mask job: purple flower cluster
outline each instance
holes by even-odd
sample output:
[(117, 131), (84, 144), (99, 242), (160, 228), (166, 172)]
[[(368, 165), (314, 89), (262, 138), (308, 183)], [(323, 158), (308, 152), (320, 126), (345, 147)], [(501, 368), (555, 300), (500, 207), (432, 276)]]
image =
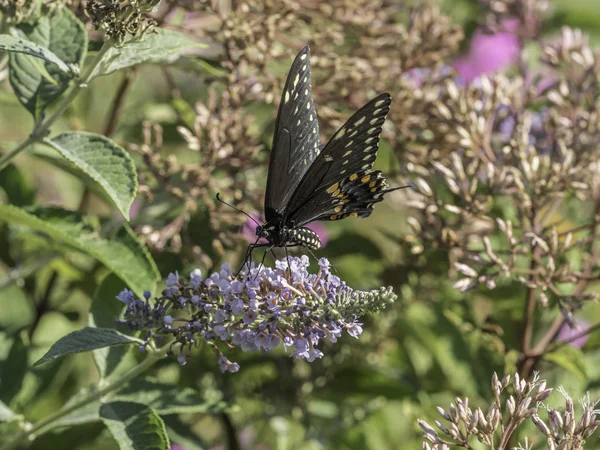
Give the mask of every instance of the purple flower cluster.
[(177, 348), (179, 352), (178, 361), (184, 365), (193, 346), (205, 342), (212, 346), (217, 354), (221, 372), (237, 372), (240, 365), (230, 361), (218, 347), (237, 347), (243, 350), (268, 352), (282, 344), (291, 356), (311, 362), (324, 356), (318, 345), (323, 338), (335, 343), (345, 331), (355, 338), (362, 333), (361, 317), (370, 312), (378, 311), (395, 300), (396, 296), (389, 287), (371, 291), (355, 291), (330, 272), (331, 265), (325, 258), (319, 259), (319, 271), (310, 274), (308, 256), (286, 258), (276, 261), (274, 269), (247, 265), (238, 278), (234, 277), (229, 264), (223, 264), (222, 269), (203, 280), (199, 270), (193, 271), (188, 281), (175, 273), (168, 276), (161, 296), (151, 301), (148, 292), (143, 300), (136, 298), (131, 291), (125, 290), (116, 297), (127, 305), (122, 323), (137, 331), (141, 331), (146, 342), (168, 340), (173, 341), (172, 350)]

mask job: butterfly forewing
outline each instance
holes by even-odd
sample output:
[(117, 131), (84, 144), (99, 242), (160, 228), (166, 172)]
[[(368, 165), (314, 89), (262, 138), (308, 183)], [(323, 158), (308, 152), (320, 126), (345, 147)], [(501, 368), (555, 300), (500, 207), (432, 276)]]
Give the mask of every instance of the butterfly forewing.
[(283, 215), (291, 197), (309, 168), (319, 153), (319, 132), (317, 116), (312, 97), (310, 81), (311, 73), (309, 48), (305, 46), (296, 57), (289, 72), (282, 95), (277, 118), (270, 160), (265, 199), (265, 216), (268, 221), (278, 215)]
[(381, 200), (387, 186), (380, 172), (370, 172), (376, 157), (383, 124), (391, 103), (391, 97), (387, 94), (381, 94), (365, 105), (347, 121), (325, 146), (308, 170), (292, 196), (284, 215), (286, 222), (299, 226), (315, 220), (337, 220), (351, 215), (365, 217), (369, 215), (373, 204)]

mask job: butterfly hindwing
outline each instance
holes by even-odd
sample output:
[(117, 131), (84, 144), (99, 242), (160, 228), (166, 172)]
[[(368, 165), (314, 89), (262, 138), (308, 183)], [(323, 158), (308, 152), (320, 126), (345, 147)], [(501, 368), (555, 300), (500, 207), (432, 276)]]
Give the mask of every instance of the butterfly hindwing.
[(289, 72), (282, 95), (278, 113), (270, 159), (265, 199), (265, 215), (267, 220), (283, 214), (293, 193), (301, 182), (302, 178), (319, 153), (319, 132), (317, 116), (312, 97), (310, 80), (311, 72), (309, 48), (305, 46), (296, 57)]
[(386, 179), (379, 171), (371, 172), (376, 157), (383, 124), (391, 103), (391, 97), (387, 94), (382, 94), (369, 102), (350, 118), (326, 145), (305, 174), (290, 200), (284, 215), (286, 221), (295, 226), (300, 226), (314, 220), (336, 220), (349, 216), (365, 217), (370, 214), (373, 204), (382, 200), (383, 195), (387, 190)]

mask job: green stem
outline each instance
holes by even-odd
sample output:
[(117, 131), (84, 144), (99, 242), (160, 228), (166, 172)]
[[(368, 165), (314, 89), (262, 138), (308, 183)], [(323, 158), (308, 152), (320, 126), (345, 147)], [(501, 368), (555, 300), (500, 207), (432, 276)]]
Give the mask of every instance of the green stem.
[(59, 104), (53, 114), (44, 120), (36, 124), (31, 134), (27, 139), (12, 150), (0, 157), (0, 170), (3, 168), (17, 155), (32, 144), (41, 141), (46, 135), (50, 127), (57, 119), (61, 117), (65, 110), (77, 96), (82, 88), (86, 87), (91, 80), (96, 76), (96, 71), (106, 52), (114, 45), (113, 41), (109, 38), (104, 43), (102, 47), (82, 74), (77, 82)]
[(23, 431), (17, 434), (14, 438), (3, 445), (0, 450), (10, 450), (16, 448), (21, 444), (27, 441), (32, 441), (39, 435), (51, 430), (57, 421), (71, 413), (91, 403), (100, 399), (106, 395), (122, 388), (129, 382), (146, 371), (158, 361), (166, 356), (167, 351), (171, 344), (170, 343), (158, 349), (151, 351), (148, 356), (136, 366), (118, 378), (114, 380), (102, 388), (86, 396), (77, 402), (50, 415), (44, 419), (36, 423), (31, 425)]

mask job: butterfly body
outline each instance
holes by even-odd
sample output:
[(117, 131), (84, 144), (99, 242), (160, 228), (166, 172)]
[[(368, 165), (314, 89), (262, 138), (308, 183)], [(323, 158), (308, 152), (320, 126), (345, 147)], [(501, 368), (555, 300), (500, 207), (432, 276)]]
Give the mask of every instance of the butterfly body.
[(267, 240), (272, 245), (276, 247), (304, 246), (312, 250), (318, 250), (322, 245), (318, 234), (312, 230), (306, 227), (289, 227), (282, 225), (281, 221), (277, 221), (271, 224), (267, 223), (256, 228), (256, 235)]
[(311, 74), (309, 49), (305, 46), (296, 57), (288, 74), (278, 112), (269, 164), (264, 208), (266, 222), (256, 228), (257, 238), (264, 238), (268, 243), (251, 245), (249, 251), (258, 246), (281, 247), (302, 246), (312, 250), (320, 249), (321, 243), (317, 234), (304, 226), (308, 223), (319, 220), (339, 220), (348, 217), (366, 217), (371, 214), (374, 204), (383, 200), (383, 195), (395, 189), (387, 188), (386, 179), (380, 171), (373, 171), (372, 167), (376, 157), (383, 124), (391, 103), (391, 97), (387, 94), (381, 94), (369, 102), (351, 117), (334, 135), (326, 145), (321, 145), (316, 111), (312, 99), (310, 79)]

